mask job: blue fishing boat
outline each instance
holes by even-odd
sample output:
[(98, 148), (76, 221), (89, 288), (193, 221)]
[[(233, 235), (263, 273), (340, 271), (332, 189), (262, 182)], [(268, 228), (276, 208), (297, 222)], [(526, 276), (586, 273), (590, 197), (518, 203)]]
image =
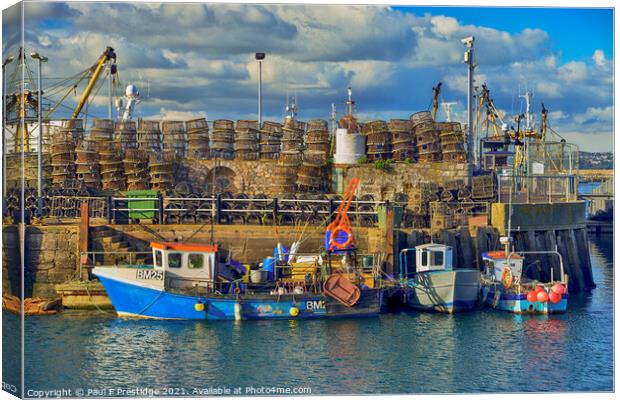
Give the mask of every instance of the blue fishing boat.
[[(349, 281), (344, 275), (334, 271), (333, 275), (342, 278), (349, 287), (358, 292), (358, 296), (354, 304), (347, 304), (337, 297), (331, 296), (323, 287), (322, 282), (293, 281), (288, 279), (255, 283), (223, 282), (217, 280), (222, 277), (219, 270), (229, 266), (219, 260), (218, 245), (153, 242), (152, 246), (154, 265), (142, 265), (98, 266), (92, 270), (102, 283), (118, 315), (122, 317), (164, 319), (233, 320), (256, 319), (292, 319), (377, 316), (380, 311), (383, 293), (380, 288), (371, 288)], [(320, 258), (316, 257), (312, 265), (318, 263)], [(324, 266), (316, 265), (319, 270)]]
[[(565, 274), (561, 255), (556, 251), (516, 252), (507, 250), (502, 250), (486, 252), (481, 255), (484, 265), (484, 271), (481, 277), (482, 298), (487, 305), (498, 310), (521, 314), (547, 314), (562, 313), (566, 311), (568, 302), (567, 279)], [(559, 280), (553, 279), (553, 268), (550, 269), (552, 275), (549, 282), (542, 282), (526, 277), (527, 268), (523, 268), (524, 260), (526, 255), (555, 255), (560, 258), (559, 267)], [(505, 240), (509, 242), (508, 238), (501, 238)]]
[[(289, 251), (278, 242), (273, 257), (264, 259), (262, 268), (251, 270), (223, 254), (217, 244), (151, 242), (153, 265), (132, 265), (98, 266), (92, 270), (102, 283), (119, 316), (139, 318), (221, 320), (357, 317), (377, 316), (381, 311), (383, 291), (378, 283), (382, 280), (377, 268), (371, 271), (360, 268), (355, 243), (347, 215), (358, 180), (353, 179), (333, 223), (328, 226), (324, 254), (297, 255), (300, 242), (294, 242)], [(340, 262), (331, 264), (334, 257)]]
[[(477, 305), (480, 285), (480, 271), (475, 268), (454, 268), (452, 247), (441, 244), (431, 243), (401, 250), (400, 255), (400, 285), (405, 304), (412, 308), (425, 311), (436, 311), (450, 313), (472, 310)], [(410, 272), (407, 254), (411, 251), (415, 251), (415, 269)]]

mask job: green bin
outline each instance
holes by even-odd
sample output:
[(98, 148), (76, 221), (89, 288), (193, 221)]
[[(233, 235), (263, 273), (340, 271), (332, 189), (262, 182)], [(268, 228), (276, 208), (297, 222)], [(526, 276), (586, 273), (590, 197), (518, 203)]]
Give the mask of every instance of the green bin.
[[(154, 218), (156, 214), (157, 202), (159, 191), (153, 190), (133, 190), (125, 192), (128, 199), (129, 218), (136, 219), (150, 219)], [(130, 200), (133, 198), (138, 200)]]
[[(382, 204), (379, 205), (377, 210), (378, 220), (378, 224), (379, 228), (386, 229), (387, 209), (386, 205)], [(389, 207), (393, 210), (394, 216), (394, 222), (393, 227), (399, 227), (401, 223), (404, 210), (402, 206), (398, 206), (390, 205)]]

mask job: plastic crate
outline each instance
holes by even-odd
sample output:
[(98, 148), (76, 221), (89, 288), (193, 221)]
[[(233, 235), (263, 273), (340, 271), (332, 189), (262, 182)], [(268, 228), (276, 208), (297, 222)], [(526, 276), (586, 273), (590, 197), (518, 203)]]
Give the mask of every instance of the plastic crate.
[[(128, 199), (129, 218), (136, 219), (150, 219), (156, 217), (157, 201), (159, 191), (153, 190), (133, 190), (125, 192)], [(130, 200), (133, 198), (138, 200)]]

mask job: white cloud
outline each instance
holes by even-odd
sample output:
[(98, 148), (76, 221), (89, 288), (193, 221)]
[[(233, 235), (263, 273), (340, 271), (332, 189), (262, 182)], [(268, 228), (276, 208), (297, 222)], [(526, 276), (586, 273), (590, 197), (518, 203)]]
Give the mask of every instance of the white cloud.
[(569, 81), (577, 82), (585, 79), (587, 75), (587, 67), (584, 62), (572, 61), (560, 67), (558, 71), (560, 79), (568, 82)]
[[(38, 50), (51, 59), (44, 67), (44, 76), (70, 76), (92, 65), (107, 45), (114, 47), (118, 55), (119, 74), (124, 83), (139, 83), (145, 96), (137, 111), (143, 115), (187, 119), (208, 113), (211, 118), (243, 119), (256, 117), (257, 67), (253, 52), (265, 51), (268, 57), (263, 63), (264, 115), (282, 115), (287, 92), (298, 95), (301, 119), (328, 118), (331, 102), (342, 110), (347, 86), (352, 85), (361, 118), (407, 118), (411, 113), (429, 108), (431, 89), (439, 80), (445, 83), (442, 96), (445, 101), (459, 101), (453, 112), (453, 119), (465, 117), (464, 109), (467, 78), (466, 66), (462, 62), (464, 47), (459, 39), (472, 34), (476, 39), (476, 86), (487, 82), (496, 105), (509, 117), (522, 108), (516, 95), (526, 87), (535, 91), (534, 108), (537, 112), (542, 101), (551, 111), (553, 120), (562, 123), (558, 128), (587, 135), (597, 129), (612, 135), (613, 129), (608, 110), (613, 101), (613, 63), (597, 48), (589, 61), (560, 59), (561, 49), (553, 48), (553, 38), (538, 28), (512, 33), (484, 26), (463, 24), (454, 18), (438, 14), (415, 15), (380, 6), (210, 4), (188, 3), (96, 3), (76, 2), (52, 6), (47, 3), (26, 3), (32, 20), (26, 47)], [(56, 29), (41, 28), (36, 21), (41, 19), (62, 21)], [(104, 100), (96, 99), (91, 114), (99, 104), (101, 112), (107, 113)], [(68, 97), (68, 102), (73, 105), (80, 93)]]

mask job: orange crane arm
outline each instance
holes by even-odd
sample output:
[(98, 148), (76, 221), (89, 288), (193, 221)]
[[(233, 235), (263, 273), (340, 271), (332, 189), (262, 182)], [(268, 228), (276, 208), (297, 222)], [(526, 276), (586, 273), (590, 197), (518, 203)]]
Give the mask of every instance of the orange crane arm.
[(330, 230), (339, 226), (350, 226), (347, 214), (353, 199), (356, 190), (359, 184), (359, 178), (352, 178), (350, 182), (344, 195), (343, 200), (338, 209), (338, 212), (333, 222), (329, 225), (327, 229)]
[[(78, 103), (76, 108), (72, 114), (71, 119), (76, 119), (79, 115), (82, 109), (91, 93), (100, 75), (104, 68), (107, 61), (111, 59), (116, 61), (116, 55), (113, 48), (108, 46), (97, 62), (93, 67), (94, 71)], [(112, 68), (112, 73), (115, 73), (115, 68)]]

